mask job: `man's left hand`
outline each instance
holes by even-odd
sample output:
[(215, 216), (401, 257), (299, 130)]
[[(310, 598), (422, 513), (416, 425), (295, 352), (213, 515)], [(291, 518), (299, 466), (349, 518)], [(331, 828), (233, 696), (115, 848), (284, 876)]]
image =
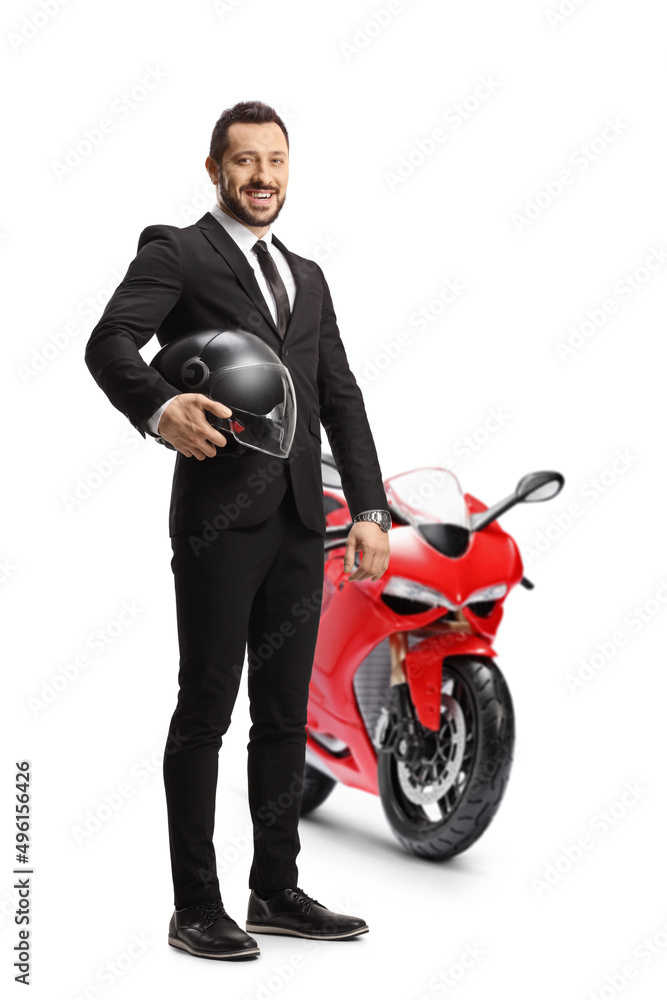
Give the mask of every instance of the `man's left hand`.
[(383, 531), (379, 525), (370, 521), (359, 521), (354, 523), (348, 535), (344, 560), (344, 570), (347, 574), (353, 569), (356, 550), (363, 550), (363, 556), (359, 565), (349, 578), (350, 581), (360, 581), (370, 578), (374, 581), (379, 580), (388, 568), (390, 556), (389, 533)]

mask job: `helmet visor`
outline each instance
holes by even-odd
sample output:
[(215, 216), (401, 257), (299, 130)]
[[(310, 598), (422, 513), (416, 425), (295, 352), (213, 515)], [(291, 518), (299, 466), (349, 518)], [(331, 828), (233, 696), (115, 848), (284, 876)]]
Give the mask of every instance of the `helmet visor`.
[(231, 434), (240, 445), (280, 458), (289, 457), (296, 426), (296, 398), (290, 373), (284, 366), (267, 364), (227, 368), (218, 374), (213, 372), (208, 389), (209, 396), (232, 409), (231, 418), (220, 418), (207, 411), (207, 419), (224, 434)]

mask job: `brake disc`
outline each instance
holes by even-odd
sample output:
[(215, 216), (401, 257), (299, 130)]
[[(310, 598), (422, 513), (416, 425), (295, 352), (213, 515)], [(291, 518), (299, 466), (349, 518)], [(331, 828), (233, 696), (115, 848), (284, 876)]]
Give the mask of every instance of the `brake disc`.
[(442, 725), (435, 739), (435, 748), (431, 756), (424, 756), (417, 765), (397, 761), (397, 773), (400, 786), (407, 799), (417, 805), (429, 805), (439, 800), (459, 781), (466, 742), (466, 729), (464, 715), (460, 705), (454, 698), (444, 692), (443, 685), (442, 704)]

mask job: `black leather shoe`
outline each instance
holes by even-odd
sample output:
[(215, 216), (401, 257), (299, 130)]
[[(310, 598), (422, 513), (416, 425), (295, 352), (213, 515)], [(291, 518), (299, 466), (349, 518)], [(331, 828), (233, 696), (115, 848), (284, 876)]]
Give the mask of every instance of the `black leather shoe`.
[(210, 902), (192, 905), (181, 909), (175, 909), (170, 921), (168, 941), (169, 945), (182, 949), (195, 956), (216, 959), (225, 959), (259, 955), (258, 943), (240, 927), (226, 912), (222, 902)]
[(348, 938), (368, 932), (369, 928), (362, 918), (333, 912), (298, 888), (292, 887), (281, 890), (267, 900), (262, 899), (255, 891), (251, 889), (246, 929), (255, 933), (281, 934), (323, 940)]

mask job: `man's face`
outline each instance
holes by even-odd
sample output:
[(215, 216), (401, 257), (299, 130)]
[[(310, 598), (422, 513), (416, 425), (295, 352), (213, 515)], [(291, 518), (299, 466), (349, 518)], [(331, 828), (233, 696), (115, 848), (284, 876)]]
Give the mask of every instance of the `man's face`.
[(228, 144), (219, 166), (209, 157), (205, 162), (212, 181), (218, 180), (218, 200), (223, 209), (253, 230), (260, 229), (264, 232), (278, 216), (284, 202), (289, 171), (287, 144), (281, 128), (277, 123), (255, 124), (237, 122), (230, 126), (228, 133)]

